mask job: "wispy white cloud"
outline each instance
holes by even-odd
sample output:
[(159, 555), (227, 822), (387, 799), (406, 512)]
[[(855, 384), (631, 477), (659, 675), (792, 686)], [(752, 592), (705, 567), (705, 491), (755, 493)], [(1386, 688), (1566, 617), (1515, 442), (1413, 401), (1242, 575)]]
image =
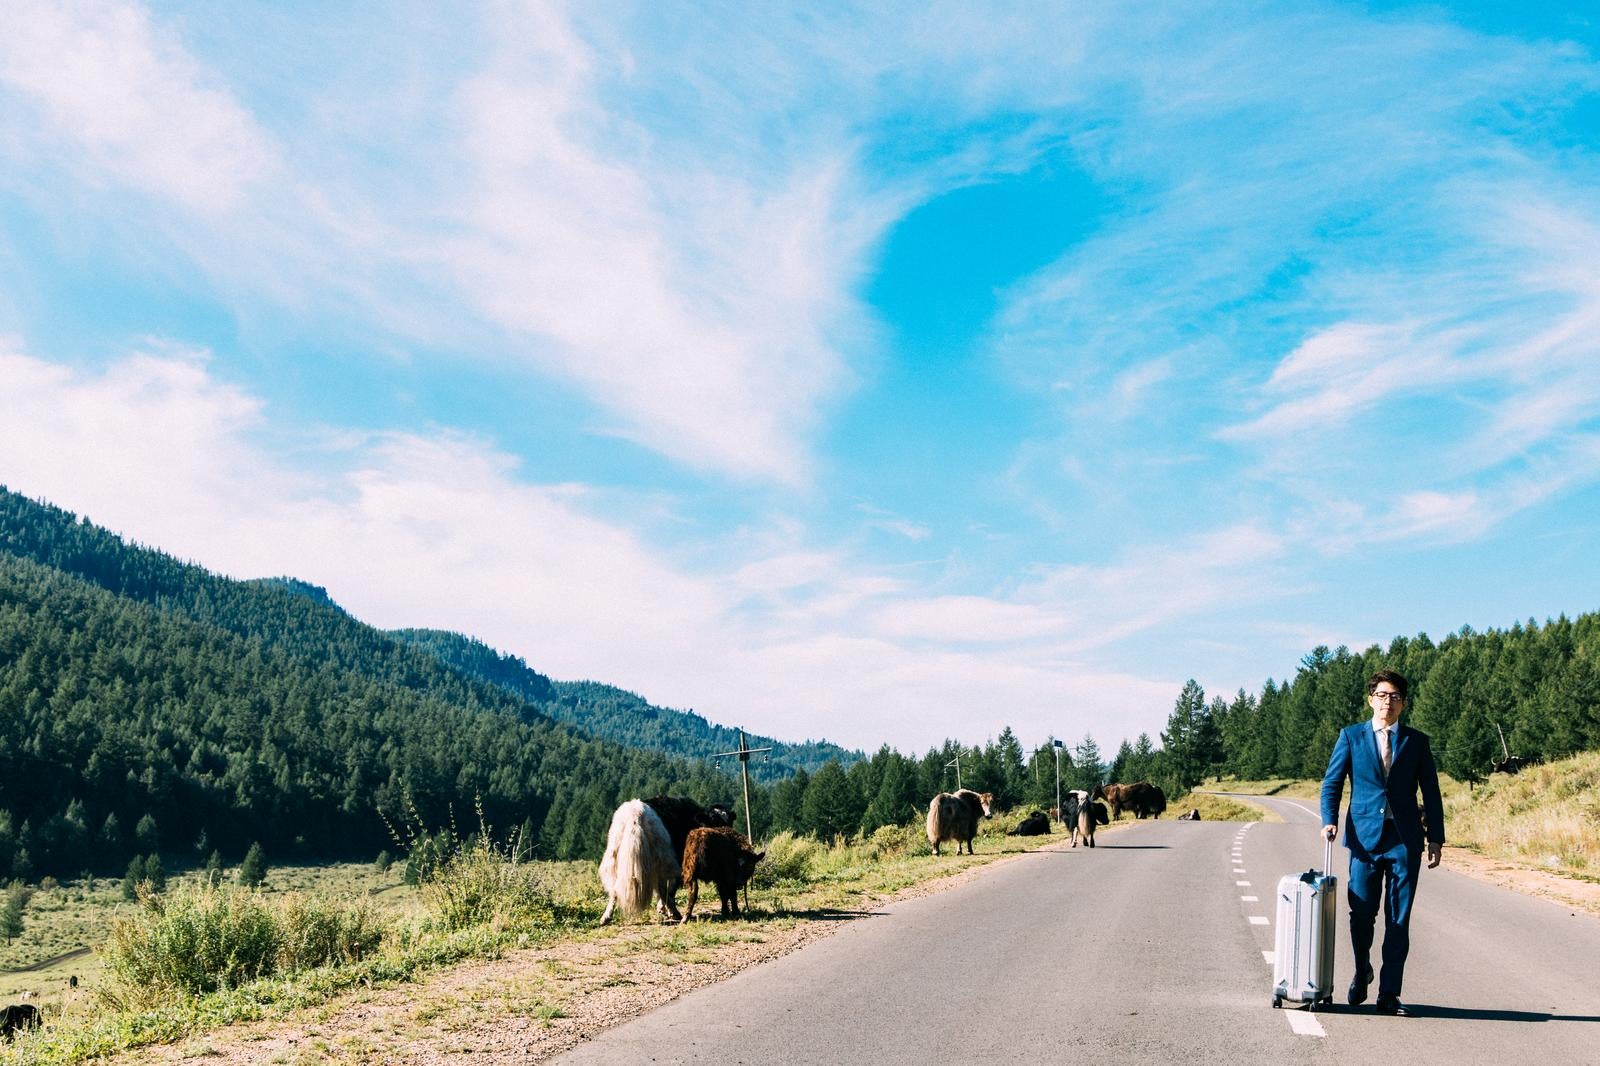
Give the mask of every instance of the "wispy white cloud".
[(948, 643), (1010, 643), (1050, 636), (1066, 636), (1067, 620), (1033, 605), (1006, 602), (988, 597), (968, 596), (945, 596), (929, 599), (906, 599), (884, 606), (872, 619), (872, 628), (890, 639), (930, 640)]
[(14, 92), (41, 127), (42, 143), (79, 157), (90, 180), (126, 184), (210, 216), (239, 206), (251, 187), (275, 174), (279, 160), (272, 140), (219, 81), (205, 70), (135, 2), (64, 3), (17, 0), (9, 5), (0, 39), (0, 84)]

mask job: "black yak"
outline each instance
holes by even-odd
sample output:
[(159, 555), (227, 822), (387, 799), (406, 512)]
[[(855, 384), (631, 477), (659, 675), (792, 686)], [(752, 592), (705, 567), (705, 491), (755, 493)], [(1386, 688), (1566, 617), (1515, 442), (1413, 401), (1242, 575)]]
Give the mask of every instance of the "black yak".
[(714, 804), (709, 809), (688, 798), (659, 795), (643, 801), (655, 811), (666, 828), (672, 843), (677, 862), (681, 863), (687, 838), (692, 830), (699, 827), (733, 826), (733, 814), (731, 808), (723, 804)]
[(1018, 825), (1009, 835), (1024, 836), (1044, 835), (1049, 833), (1049, 819), (1044, 812), (1035, 810), (1022, 820)]
[(1080, 839), (1090, 848), (1095, 847), (1095, 829), (1097, 825), (1107, 824), (1109, 817), (1104, 804), (1091, 800), (1090, 793), (1084, 790), (1070, 790), (1064, 797), (1062, 812), (1064, 822), (1071, 826), (1071, 846), (1076, 847)]

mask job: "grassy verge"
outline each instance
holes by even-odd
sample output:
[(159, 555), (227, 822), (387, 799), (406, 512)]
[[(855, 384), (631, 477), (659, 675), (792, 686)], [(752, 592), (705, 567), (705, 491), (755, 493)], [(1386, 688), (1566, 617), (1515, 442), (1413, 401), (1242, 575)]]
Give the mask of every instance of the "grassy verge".
[[(432, 883), (374, 897), (365, 891), (334, 900), (333, 878), (316, 881), (320, 893), (282, 892), (277, 900), (255, 902), (233, 890), (184, 886), (138, 908), (120, 907), (105, 935), (98, 978), (44, 1000), (47, 1027), (0, 1050), (0, 1062), (70, 1064), (111, 1056), (134, 1048), (187, 1041), (235, 1023), (283, 1018), (344, 996), (411, 982), (467, 960), (496, 958), (509, 951), (564, 941), (618, 942), (619, 950), (664, 952), (691, 962), (716, 944), (817, 918), (860, 912), (897, 891), (1066, 839), (1058, 827), (1047, 837), (1006, 836), (1026, 812), (1017, 812), (986, 823), (974, 856), (932, 855), (919, 826), (889, 827), (864, 840), (829, 845), (783, 834), (767, 843), (768, 856), (749, 892), (751, 924), (727, 925), (708, 917), (717, 912), (714, 889), (694, 922), (682, 927), (594, 927), (604, 903), (592, 863), (516, 863), (507, 853), (481, 849)], [(233, 980), (206, 978), (220, 968), (193, 965), (203, 954), (235, 964), (244, 944), (252, 953), (252, 971), (232, 970)], [(308, 930), (319, 930), (323, 949), (307, 951)], [(551, 996), (538, 1009), (559, 1013), (559, 1000)], [(373, 898), (385, 899), (384, 910), (373, 909)], [(279, 871), (278, 881), (301, 880)]]
[(1199, 811), (1203, 821), (1281, 822), (1283, 818), (1264, 806), (1234, 797), (1214, 795), (1204, 792), (1193, 792), (1183, 797), (1167, 814), (1175, 815), (1186, 813), (1192, 809)]
[(1447, 792), (1445, 801), (1447, 834), (1451, 845), (1470, 848), (1480, 854), (1577, 879), (1600, 883), (1600, 752), (1590, 752), (1564, 760), (1530, 767), (1515, 775), (1495, 775), (1471, 790), (1459, 784)]
[(1317, 799), (1320, 794), (1320, 780), (1281, 779), (1273, 779), (1258, 781), (1241, 781), (1230, 779), (1210, 779), (1200, 787), (1211, 791), (1301, 799)]

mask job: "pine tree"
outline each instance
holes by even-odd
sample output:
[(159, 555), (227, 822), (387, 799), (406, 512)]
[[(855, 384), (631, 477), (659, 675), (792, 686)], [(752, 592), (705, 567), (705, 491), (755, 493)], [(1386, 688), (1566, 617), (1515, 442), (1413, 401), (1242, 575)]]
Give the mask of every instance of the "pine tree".
[(813, 775), (806, 789), (802, 805), (802, 817), (806, 830), (822, 840), (849, 837), (860, 828), (863, 808), (846, 773), (836, 760), (829, 760)]
[(886, 825), (903, 825), (917, 814), (914, 797), (915, 779), (905, 758), (895, 753), (885, 763), (878, 790), (868, 806), (862, 820), (862, 833), (869, 834)]
[(803, 800), (810, 783), (810, 776), (803, 768), (796, 771), (794, 775), (777, 783), (771, 790), (772, 827), (775, 831), (804, 832)]
[(147, 813), (138, 822), (135, 829), (135, 840), (139, 848), (148, 852), (155, 852), (159, 850), (159, 833), (156, 821), (153, 816)]
[(257, 841), (250, 846), (238, 870), (237, 880), (240, 885), (249, 888), (258, 888), (264, 883), (267, 871), (261, 846)]
[(143, 865), (143, 880), (149, 883), (152, 892), (158, 894), (164, 891), (167, 886), (167, 877), (160, 858), (158, 854), (152, 853), (145, 858)]
[(1195, 680), (1189, 679), (1176, 701), (1166, 729), (1162, 734), (1163, 750), (1167, 753), (1170, 770), (1181, 790), (1186, 791), (1201, 780), (1203, 772), (1197, 746), (1205, 713), (1205, 696), (1203, 690)]
[(20, 936), (24, 928), (24, 912), (32, 894), (26, 884), (19, 880), (14, 880), (7, 888), (3, 904), (0, 904), (0, 937), (9, 942)]
[(1129, 769), (1135, 758), (1133, 746), (1125, 737), (1119, 747), (1115, 757), (1107, 768), (1106, 773), (1107, 783), (1130, 781)]
[(1096, 742), (1091, 734), (1086, 734), (1082, 740), (1074, 747), (1070, 780), (1072, 789), (1092, 791), (1095, 786), (1104, 783), (1105, 768)]
[(122, 883), (122, 896), (124, 900), (131, 901), (137, 899), (137, 887), (145, 878), (145, 864), (142, 856), (136, 856), (129, 861), (125, 876)]

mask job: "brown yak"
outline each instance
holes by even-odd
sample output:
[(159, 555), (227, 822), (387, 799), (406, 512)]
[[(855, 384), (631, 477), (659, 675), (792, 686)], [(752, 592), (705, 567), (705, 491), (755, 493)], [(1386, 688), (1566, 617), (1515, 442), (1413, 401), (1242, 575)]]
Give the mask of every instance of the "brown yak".
[(955, 794), (941, 793), (930, 802), (926, 825), (927, 834), (935, 856), (940, 854), (939, 846), (942, 842), (954, 840), (957, 844), (957, 854), (961, 854), (961, 845), (965, 844), (968, 854), (972, 854), (972, 840), (976, 833), (979, 818), (991, 818), (993, 813), (993, 794), (979, 793), (966, 789), (960, 789)]
[(1134, 812), (1137, 818), (1142, 819), (1147, 816), (1158, 817), (1166, 808), (1166, 797), (1160, 788), (1148, 782), (1138, 782), (1130, 784), (1119, 784), (1097, 785), (1092, 794), (1093, 799), (1102, 799), (1110, 806), (1113, 819), (1119, 819), (1122, 811), (1126, 809)]
[(687, 836), (681, 868), (681, 880), (688, 890), (688, 897), (681, 921), (689, 921), (697, 902), (699, 881), (714, 883), (719, 895), (723, 917), (739, 917), (738, 892), (750, 879), (758, 862), (764, 857), (764, 852), (755, 852), (742, 834), (727, 826), (695, 827)]

